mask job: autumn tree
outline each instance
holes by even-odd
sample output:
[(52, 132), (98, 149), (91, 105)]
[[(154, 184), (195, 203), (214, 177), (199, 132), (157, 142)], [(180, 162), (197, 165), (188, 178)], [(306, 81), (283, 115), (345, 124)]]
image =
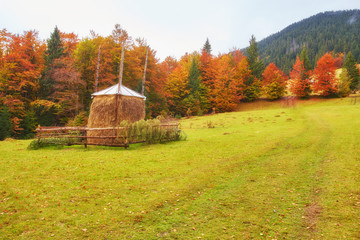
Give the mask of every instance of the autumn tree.
[[(148, 49), (147, 72), (146, 77), (148, 80), (152, 77), (158, 62), (154, 55), (153, 51), (144, 39), (138, 38), (128, 46), (125, 56), (124, 68), (124, 75), (123, 80), (125, 85), (139, 92), (143, 91), (142, 90), (142, 82), (146, 57), (146, 53)], [(145, 85), (150, 81), (146, 81)], [(145, 88), (145, 92), (149, 89)]]
[[(133, 57), (129, 59), (132, 64), (129, 64), (129, 72), (131, 69), (132, 78), (138, 80), (133, 82), (134, 87), (133, 89), (141, 93), (142, 89), (142, 81), (144, 74), (144, 70), (146, 59), (146, 54), (148, 54), (146, 71), (145, 78), (145, 85), (144, 94), (146, 97), (146, 113), (147, 117), (154, 117), (168, 112), (168, 108), (165, 95), (165, 90), (164, 90), (167, 79), (165, 79), (163, 75), (168, 76), (168, 73), (163, 73), (162, 70), (169, 71), (168, 69), (161, 68), (155, 55), (156, 53), (147, 43), (144, 39), (136, 39), (132, 47), (129, 51), (129, 55)], [(171, 59), (168, 59), (170, 65), (166, 66), (173, 69)], [(130, 81), (128, 81), (127, 84), (131, 87)], [(166, 67), (163, 64), (162, 67)]]
[(343, 68), (341, 73), (339, 77), (338, 84), (338, 96), (340, 97), (344, 97), (348, 96), (351, 92), (350, 85), (351, 81), (349, 77), (348, 72), (346, 68)]
[(178, 65), (170, 75), (165, 87), (166, 97), (168, 100), (169, 107), (169, 111), (174, 114), (179, 114), (183, 116), (188, 115), (200, 114), (208, 109), (209, 107), (207, 96), (208, 91), (206, 87), (201, 80), (201, 73), (199, 69), (199, 55), (196, 53), (190, 55), (188, 54), (182, 57), (178, 64)]
[[(243, 93), (244, 83), (250, 76), (251, 71), (250, 71), (246, 57), (242, 55), (242, 58), (235, 58), (239, 55), (233, 54), (227, 54), (218, 56), (214, 61), (216, 63), (214, 64), (216, 71), (214, 83), (214, 87), (209, 93), (209, 97), (212, 105), (216, 110), (218, 112), (222, 112), (231, 111), (235, 110), (237, 106), (243, 98)], [(236, 56), (234, 59), (234, 55)]]
[(214, 60), (214, 58), (211, 54), (211, 51), (209, 51), (209, 46), (205, 42), (205, 44), (201, 52), (199, 66), (199, 68), (201, 76), (201, 80), (208, 90), (211, 91), (214, 89), (214, 82), (216, 75), (216, 68)]
[(24, 129), (20, 126), (25, 118), (27, 109), (29, 109), (29, 104), (36, 99), (38, 90), (39, 89), (38, 80), (41, 74), (44, 64), (43, 58), (44, 46), (38, 37), (38, 33), (34, 31), (28, 31), (20, 35), (7, 34), (2, 36), (2, 41), (6, 41), (6, 44), (1, 43), (6, 49), (6, 51), (2, 52), (0, 62), (0, 105), (5, 105), (8, 109), (11, 117), (12, 127), (12, 136), (21, 137)]
[(274, 63), (270, 63), (265, 69), (263, 73), (262, 89), (264, 93), (268, 99), (273, 100), (280, 98), (285, 95), (286, 89), (286, 85), (287, 77), (282, 71), (278, 69)]
[(188, 68), (189, 62), (189, 55), (183, 56), (178, 65), (169, 75), (168, 80), (165, 86), (165, 93), (168, 100), (169, 110), (171, 114), (185, 116), (186, 114), (187, 108), (185, 99), (190, 92), (188, 88), (188, 81), (187, 81), (189, 74)]
[[(100, 46), (102, 41), (102, 37), (99, 37), (94, 39), (86, 38), (80, 41), (73, 53), (76, 68), (80, 76), (79, 76), (83, 83), (83, 89), (81, 93), (81, 97), (83, 106), (84, 106), (84, 110), (88, 110), (90, 106), (91, 99), (91, 95), (93, 92), (94, 94), (97, 63), (97, 56), (101, 50)], [(99, 69), (102, 70), (105, 65), (102, 61)], [(105, 52), (105, 47), (103, 44), (102, 49), (103, 56)], [(103, 80), (104, 75), (100, 73), (100, 79)]]
[(334, 58), (332, 57), (330, 53), (327, 53), (324, 55), (318, 60), (316, 68), (314, 70), (314, 83), (313, 85), (314, 91), (322, 96), (331, 96), (337, 93), (338, 89), (337, 87), (337, 83), (335, 77), (335, 70), (336, 70)]
[(55, 90), (52, 96), (55, 102), (61, 106), (61, 108), (58, 114), (62, 124), (66, 124), (69, 120), (75, 117), (84, 107), (80, 98), (85, 85), (84, 81), (80, 78), (80, 74), (76, 68), (74, 59), (71, 57), (65, 57), (55, 60), (57, 66), (56, 71), (54, 71), (51, 77), (55, 80)]
[(309, 71), (305, 70), (304, 63), (304, 61), (301, 61), (299, 57), (297, 57), (296, 61), (293, 66), (293, 69), (290, 74), (291, 79), (290, 84), (290, 91), (295, 95), (298, 97), (305, 98), (309, 97), (311, 92), (311, 84), (309, 76), (311, 75)]
[(334, 55), (335, 66), (337, 69), (342, 68), (343, 65), (344, 55), (343, 53), (338, 53)]
[(355, 91), (359, 89), (360, 77), (359, 70), (357, 69), (355, 60), (351, 52), (348, 52), (344, 65), (345, 69), (347, 70), (348, 76), (350, 80), (350, 89), (353, 91)]
[(73, 118), (84, 108), (83, 103), (81, 97), (85, 87), (84, 81), (80, 78), (80, 74), (76, 67), (76, 64), (74, 56), (74, 51), (76, 50), (79, 40), (76, 34), (72, 33), (67, 33), (59, 32), (60, 36), (61, 43), (62, 49), (62, 54), (60, 57), (53, 59), (51, 70), (48, 74), (50, 79), (52, 79), (53, 83), (53, 87), (54, 91), (50, 94), (50, 99), (61, 106), (60, 110), (58, 113), (58, 118), (61, 124), (66, 124), (69, 120)]

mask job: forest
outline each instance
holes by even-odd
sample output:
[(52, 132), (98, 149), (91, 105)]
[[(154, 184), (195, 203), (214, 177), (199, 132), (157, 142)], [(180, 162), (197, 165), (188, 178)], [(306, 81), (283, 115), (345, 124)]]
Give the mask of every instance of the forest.
[(287, 73), (291, 71), (291, 68), (296, 59), (296, 56), (301, 52), (303, 44), (307, 47), (309, 56), (310, 64), (313, 69), (318, 59), (327, 52), (345, 53), (351, 51), (356, 60), (360, 62), (360, 48), (359, 44), (360, 40), (360, 10), (348, 10), (346, 11), (337, 11), (323, 12), (293, 24), (287, 27), (281, 31), (259, 41), (259, 54), (266, 64), (273, 62), (280, 68)]
[[(357, 90), (359, 86), (359, 72), (356, 61), (359, 54), (357, 44), (354, 48), (352, 44), (359, 36), (350, 32), (343, 40), (350, 48), (327, 49), (320, 51), (304, 40), (299, 50), (291, 51), (291, 56), (285, 52), (279, 57), (264, 57), (264, 41), (257, 43), (253, 35), (249, 42), (249, 47), (245, 50), (234, 49), (227, 53), (213, 54), (208, 38), (201, 50), (185, 54), (178, 60), (173, 57), (167, 57), (163, 62), (156, 58), (156, 50), (151, 48), (144, 39), (131, 37), (118, 23), (109, 36), (101, 36), (92, 31), (89, 37), (81, 39), (74, 33), (64, 33), (56, 27), (47, 41), (40, 40), (36, 30), (26, 31), (22, 34), (13, 34), (4, 29), (0, 31), (0, 140), (7, 137), (20, 138), (33, 138), (35, 127), (59, 125), (77, 126), (86, 125), (87, 118), (91, 102), (91, 94), (118, 82), (121, 50), (125, 48), (123, 85), (141, 93), (146, 53), (148, 49), (148, 56), (145, 89), (147, 119), (162, 115), (177, 117), (232, 111), (242, 102), (250, 102), (262, 97), (272, 101), (288, 94), (302, 98), (307, 98), (314, 94), (324, 97), (344, 97)], [(343, 67), (341, 74), (337, 78), (335, 70)], [(285, 29), (284, 37), (295, 26)], [(276, 46), (268, 45), (270, 49), (277, 50)], [(360, 22), (355, 20), (354, 26)], [(277, 41), (280, 47), (282, 41)]]

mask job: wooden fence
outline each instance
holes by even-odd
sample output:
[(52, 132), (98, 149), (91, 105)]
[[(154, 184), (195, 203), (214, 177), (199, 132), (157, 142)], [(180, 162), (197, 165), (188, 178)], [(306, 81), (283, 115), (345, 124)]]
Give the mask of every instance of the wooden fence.
[[(76, 127), (41, 127), (40, 124), (36, 130), (37, 133), (36, 136), (39, 142), (43, 139), (54, 139), (53, 144), (76, 145), (83, 145), (86, 147), (89, 145), (106, 146), (119, 147), (123, 147), (128, 148), (130, 144), (141, 143), (145, 142), (145, 139), (138, 135), (129, 135), (128, 133), (129, 127), (116, 127), (98, 128)], [(170, 128), (174, 128), (178, 129), (179, 123), (165, 123), (158, 125), (151, 126), (153, 127), (163, 129)], [(102, 133), (100, 134), (87, 134), (90, 132), (97, 132)], [(106, 135), (102, 135), (101, 136), (105, 131)], [(66, 140), (66, 142), (58, 140)], [(100, 141), (103, 139), (105, 141)]]

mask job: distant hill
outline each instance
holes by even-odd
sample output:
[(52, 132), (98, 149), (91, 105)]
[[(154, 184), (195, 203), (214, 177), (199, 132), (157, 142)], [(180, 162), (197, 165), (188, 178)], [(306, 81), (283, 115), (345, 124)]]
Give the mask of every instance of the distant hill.
[(286, 72), (290, 70), (297, 57), (300, 53), (303, 45), (306, 45), (311, 63), (314, 66), (316, 62), (321, 56), (327, 52), (332, 51), (336, 53), (342, 52), (346, 53), (350, 50), (359, 63), (360, 59), (360, 10), (346, 10), (348, 11), (324, 12), (316, 15), (293, 24), (279, 32), (268, 37), (258, 42), (259, 54), (266, 64), (273, 62), (280, 68)]

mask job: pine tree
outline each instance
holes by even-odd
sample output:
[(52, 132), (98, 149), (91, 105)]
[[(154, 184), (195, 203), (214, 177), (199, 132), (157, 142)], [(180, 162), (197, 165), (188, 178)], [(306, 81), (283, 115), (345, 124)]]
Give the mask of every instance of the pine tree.
[(196, 57), (194, 57), (191, 63), (191, 65), (189, 73), (188, 81), (188, 85), (190, 89), (190, 93), (194, 93), (198, 91), (199, 90), (199, 86), (201, 81), (200, 76), (200, 72), (198, 66), (198, 64), (195, 58)]
[(57, 59), (61, 57), (64, 53), (64, 48), (61, 41), (60, 33), (57, 27), (58, 26), (56, 26), (53, 33), (51, 34), (50, 39), (47, 40), (47, 49), (45, 52), (45, 56), (44, 56), (46, 63), (47, 66), (51, 65), (55, 59)]
[(187, 106), (188, 104), (188, 112), (190, 112), (193, 114), (201, 115), (203, 111), (205, 111), (208, 109), (209, 105), (208, 101), (206, 96), (208, 91), (204, 84), (202, 83), (201, 78), (200, 71), (198, 65), (199, 65), (197, 60), (196, 57), (193, 57), (190, 68), (189, 72), (188, 81), (189, 94), (185, 100), (186, 104)]
[(251, 72), (251, 76), (245, 81), (244, 82), (244, 96), (243, 100), (246, 101), (253, 101), (257, 99), (259, 97), (261, 89), (261, 84), (262, 74), (264, 70), (265, 67), (263, 61), (260, 60), (259, 57), (258, 49), (255, 37), (252, 34), (250, 41), (249, 40), (250, 46), (246, 49), (247, 59)]
[(311, 66), (309, 58), (305, 44), (304, 44), (300, 55), (300, 59), (303, 63), (303, 64), (305, 71), (307, 71), (311, 70)]
[(207, 52), (209, 54), (211, 54), (212, 48), (211, 50), (211, 46), (209, 42), (209, 41), (208, 37), (203, 47), (202, 51)]
[(40, 80), (39, 82), (40, 88), (40, 94), (41, 98), (46, 99), (54, 92), (54, 88), (55, 82), (51, 75), (55, 69), (54, 62), (57, 58), (58, 59), (63, 56), (64, 52), (64, 49), (61, 41), (60, 34), (59, 30), (58, 30), (57, 26), (56, 26), (53, 33), (51, 35), (50, 39), (47, 40), (47, 49), (45, 52), (44, 56), (46, 68), (45, 68), (43, 76)]
[(347, 70), (350, 81), (350, 88), (352, 91), (356, 91), (359, 87), (360, 76), (359, 71), (356, 66), (356, 64), (355, 59), (350, 51), (349, 51), (346, 58), (344, 65), (345, 69)]
[(248, 62), (249, 62), (249, 66), (253, 76), (260, 80), (261, 78), (262, 80), (262, 74), (264, 70), (264, 65), (263, 61), (259, 59), (259, 55), (258, 50), (257, 43), (255, 38), (254, 35), (252, 35), (250, 41), (249, 40), (250, 45), (246, 50)]
[(4, 108), (0, 109), (0, 141), (4, 140), (6, 137), (10, 136), (11, 122), (10, 118), (10, 114), (7, 108), (8, 107), (2, 107)]

